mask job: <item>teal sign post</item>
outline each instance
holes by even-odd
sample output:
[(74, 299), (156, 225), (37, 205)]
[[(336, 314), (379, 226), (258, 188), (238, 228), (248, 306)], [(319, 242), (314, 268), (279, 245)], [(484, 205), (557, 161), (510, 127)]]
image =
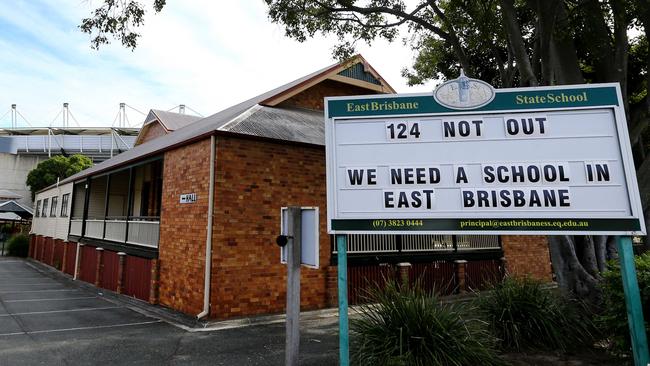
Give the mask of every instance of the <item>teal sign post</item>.
[(647, 335), (645, 331), (644, 320), (637, 278), (635, 270), (634, 256), (632, 252), (632, 242), (630, 237), (624, 236), (619, 236), (617, 240), (623, 285), (626, 303), (626, 306), (635, 366), (646, 366), (650, 363), (650, 359), (648, 347)]
[(420, 234), (617, 235), (636, 365), (648, 364), (648, 349), (631, 251), (631, 235), (645, 235), (645, 226), (619, 84), (614, 83), (495, 90), (487, 83), (462, 76), (444, 83), (431, 94), (381, 95), (325, 98), (325, 116), (328, 206), (328, 232), (336, 236), (339, 263), (340, 365), (349, 365), (347, 302), (346, 234)]

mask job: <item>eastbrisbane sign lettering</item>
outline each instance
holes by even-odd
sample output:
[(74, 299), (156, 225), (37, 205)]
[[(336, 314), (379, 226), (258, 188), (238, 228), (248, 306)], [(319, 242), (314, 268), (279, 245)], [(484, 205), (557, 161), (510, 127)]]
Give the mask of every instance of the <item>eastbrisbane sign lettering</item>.
[(381, 111), (404, 110), (417, 110), (419, 102), (407, 102), (385, 101), (372, 101), (370, 102), (360, 102), (362, 103), (349, 102), (345, 105), (348, 112), (358, 112)]
[(586, 234), (642, 234), (645, 230), (635, 173), (618, 84), (596, 84), (575, 86), (528, 88), (494, 90), (488, 84), (463, 76), (443, 84), (432, 94), (384, 95), (357, 97), (335, 97), (326, 99), (326, 133), (328, 200), (328, 227), (331, 233), (466, 233), (470, 231), (497, 234), (511, 233)]

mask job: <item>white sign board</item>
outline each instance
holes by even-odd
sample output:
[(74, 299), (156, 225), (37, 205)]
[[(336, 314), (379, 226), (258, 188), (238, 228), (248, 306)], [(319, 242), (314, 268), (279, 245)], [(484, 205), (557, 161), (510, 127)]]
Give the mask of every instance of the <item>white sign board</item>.
[[(319, 212), (318, 207), (301, 207), (301, 264), (311, 268), (319, 269)], [(289, 231), (286, 226), (288, 221), (287, 216), (289, 212), (285, 206), (281, 210), (281, 235), (288, 235)], [(281, 263), (286, 264), (286, 246), (281, 248)]]
[(497, 90), (494, 99), (480, 108), (457, 110), (442, 106), (429, 95), (400, 95), (327, 98), (326, 127), (328, 201), (328, 228), (331, 233), (410, 233), (414, 231), (431, 233), (556, 234), (640, 234), (645, 232), (638, 190), (618, 84), (599, 84), (567, 87), (525, 88)]
[(195, 203), (197, 198), (196, 193), (190, 193), (188, 194), (181, 194), (180, 197), (180, 203)]

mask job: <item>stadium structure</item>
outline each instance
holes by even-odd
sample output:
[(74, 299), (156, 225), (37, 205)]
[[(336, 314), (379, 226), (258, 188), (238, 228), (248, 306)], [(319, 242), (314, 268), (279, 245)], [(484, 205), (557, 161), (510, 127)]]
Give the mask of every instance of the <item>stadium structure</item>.
[[(82, 127), (71, 113), (68, 103), (64, 103), (63, 107), (55, 118), (57, 126), (53, 122), (47, 127), (33, 127), (19, 111), (16, 104), (12, 104), (10, 110), (4, 115), (11, 114), (11, 127), (0, 128), (0, 191), (13, 194), (12, 199), (24, 206), (33, 207), (30, 191), (25, 182), (28, 174), (38, 163), (56, 155), (69, 156), (75, 154), (83, 154), (92, 159), (94, 163), (103, 161), (132, 148), (140, 131), (140, 127), (131, 127), (126, 112), (127, 104), (120, 103), (119, 111), (111, 127)], [(179, 107), (179, 112), (185, 109)]]

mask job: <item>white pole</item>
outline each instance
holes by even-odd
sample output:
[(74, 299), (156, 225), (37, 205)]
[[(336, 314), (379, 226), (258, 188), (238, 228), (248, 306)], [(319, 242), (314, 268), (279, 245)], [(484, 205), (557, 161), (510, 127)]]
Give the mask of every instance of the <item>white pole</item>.
[(121, 127), (125, 127), (126, 123), (125, 108), (125, 103), (123, 102), (119, 104), (119, 119), (118, 126)]
[(63, 103), (63, 116), (62, 114), (63, 120), (63, 127), (68, 127), (68, 118), (69, 108), (68, 110), (69, 103)]
[(17, 117), (16, 104), (12, 104), (11, 107), (11, 123), (12, 129), (15, 129), (17, 126)]

